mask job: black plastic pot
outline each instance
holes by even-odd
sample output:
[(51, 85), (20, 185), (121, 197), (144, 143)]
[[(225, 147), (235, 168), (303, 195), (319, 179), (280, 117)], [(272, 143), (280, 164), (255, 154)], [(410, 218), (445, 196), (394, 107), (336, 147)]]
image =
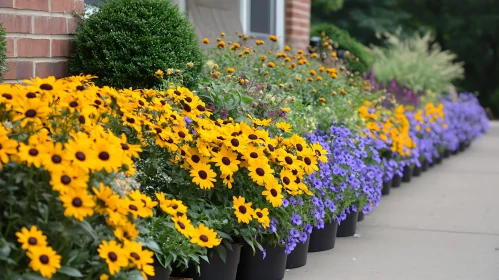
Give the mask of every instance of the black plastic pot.
[(224, 262), (216, 250), (209, 250), (208, 257), (209, 262), (202, 260), (200, 262), (200, 275), (197, 274), (195, 268), (191, 267), (185, 271), (177, 271), (175, 270), (170, 274), (175, 277), (180, 277), (191, 278), (195, 280), (215, 280), (220, 279), (235, 280), (240, 259), (241, 249), (241, 244), (231, 244), (231, 249), (224, 245), (226, 253), (226, 261)]
[(405, 166), (403, 172), (402, 182), (403, 182), (407, 183), (411, 181), (412, 178), (413, 170), (411, 166)]
[(292, 269), (301, 267), (306, 266), (309, 247), (310, 239), (310, 235), (309, 235), (306, 242), (304, 243), (299, 242), (296, 246), (294, 250), (287, 256), (286, 267), (286, 269)]
[(382, 193), (382, 195), (389, 195), (390, 193), (390, 192), (392, 185), (392, 180), (388, 180), (390, 181), (383, 182)]
[[(253, 249), (247, 245), (242, 247), (240, 260), (237, 272), (237, 280), (280, 280), (284, 278), (287, 257), (284, 247), (272, 247), (264, 245), (263, 246), (266, 251), (266, 257), (263, 259), (263, 253), (257, 249), (255, 254), (253, 254)], [(224, 278), (218, 278), (221, 280)]]
[(466, 149), (466, 146), (464, 142), (460, 142), (459, 145), (459, 151), (462, 152)]
[(440, 157), (436, 157), (435, 156), (434, 161), (436, 164), (441, 164), (442, 162), (442, 156), (438, 156)]
[(400, 187), (401, 183), (401, 179), (403, 178), (397, 174), (393, 176), (392, 181), (392, 188)]
[(422, 171), (422, 166), (415, 166), (413, 169), (412, 176), (415, 177), (419, 177), (421, 175)]
[(429, 168), (429, 162), (425, 159), (422, 164), (421, 169), (421, 171), (426, 172)]
[(354, 212), (352, 211), (347, 215), (346, 219), (339, 224), (336, 236), (339, 237), (347, 237), (352, 236), (355, 234), (356, 230), (358, 216), (358, 212)]
[(457, 155), (459, 152), (459, 147), (454, 150), (452, 151), (451, 152), (452, 155)]
[(450, 157), (451, 151), (448, 149), (446, 149), (443, 154), (444, 159), (445, 158), (449, 158)]
[(319, 252), (333, 249), (335, 245), (335, 241), (337, 233), (338, 225), (337, 221), (333, 221), (325, 224), (323, 229), (319, 229), (314, 227), (311, 235), (310, 236), (310, 242), (308, 252)]
[(357, 222), (363, 221), (365, 216), (363, 212), (361, 211), (357, 213), (359, 214), (358, 215)]
[(150, 278), (148, 279), (155, 280), (169, 280), (171, 273), (170, 269), (166, 268), (163, 267), (156, 258), (155, 256), (154, 258), (154, 266), (155, 276), (148, 277)]

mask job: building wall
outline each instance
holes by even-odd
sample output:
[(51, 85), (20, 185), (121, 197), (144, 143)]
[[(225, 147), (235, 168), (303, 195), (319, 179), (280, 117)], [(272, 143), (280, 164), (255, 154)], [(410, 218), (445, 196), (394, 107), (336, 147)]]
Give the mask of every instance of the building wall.
[(286, 0), (286, 11), (285, 15), (286, 21), (286, 43), (294, 48), (305, 49), (309, 44), (310, 29), (311, 7), (311, 0)]
[(8, 71), (4, 75), (4, 82), (18, 82), (35, 76), (44, 77), (51, 76), (62, 77), (67, 74), (67, 61), (74, 47), (72, 41), (77, 24), (73, 16), (73, 11), (83, 12), (84, 0), (0, 0), (0, 21), (6, 30)]

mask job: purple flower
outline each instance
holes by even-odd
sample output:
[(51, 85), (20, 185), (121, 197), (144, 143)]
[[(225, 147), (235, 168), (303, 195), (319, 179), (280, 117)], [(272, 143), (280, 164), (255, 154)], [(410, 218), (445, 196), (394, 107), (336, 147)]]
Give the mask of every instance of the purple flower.
[(291, 223), (294, 225), (298, 226), (302, 224), (302, 221), (301, 216), (295, 213), (295, 214), (292, 215), (291, 219)]

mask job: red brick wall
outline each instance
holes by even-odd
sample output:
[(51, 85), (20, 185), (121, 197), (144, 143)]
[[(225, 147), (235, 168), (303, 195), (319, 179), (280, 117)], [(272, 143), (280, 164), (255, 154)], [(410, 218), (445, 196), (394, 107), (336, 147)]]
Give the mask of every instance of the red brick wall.
[(286, 37), (286, 43), (294, 48), (305, 49), (309, 44), (310, 29), (311, 7), (311, 0), (286, 0)]
[(72, 12), (83, 12), (84, 0), (0, 0), (0, 21), (6, 30), (8, 71), (4, 75), (4, 82), (18, 82), (35, 76), (44, 77), (51, 76), (62, 77), (67, 74), (67, 61), (73, 47), (72, 38), (77, 25)]

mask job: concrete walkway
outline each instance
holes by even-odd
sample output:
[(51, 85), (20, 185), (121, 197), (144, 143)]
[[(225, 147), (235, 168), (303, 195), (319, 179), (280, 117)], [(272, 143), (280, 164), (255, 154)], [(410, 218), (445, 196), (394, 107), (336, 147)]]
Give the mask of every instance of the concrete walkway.
[(450, 158), (409, 183), (391, 191), (390, 195), (384, 197), (379, 208), (365, 218), (357, 227), (358, 238), (353, 237), (337, 239), (335, 247), (332, 251), (309, 254), (307, 266), (286, 272), (285, 280), (331, 279), (346, 280), (471, 280), (499, 280), (499, 123), (493, 123), (489, 133), (477, 141), (466, 151)]

